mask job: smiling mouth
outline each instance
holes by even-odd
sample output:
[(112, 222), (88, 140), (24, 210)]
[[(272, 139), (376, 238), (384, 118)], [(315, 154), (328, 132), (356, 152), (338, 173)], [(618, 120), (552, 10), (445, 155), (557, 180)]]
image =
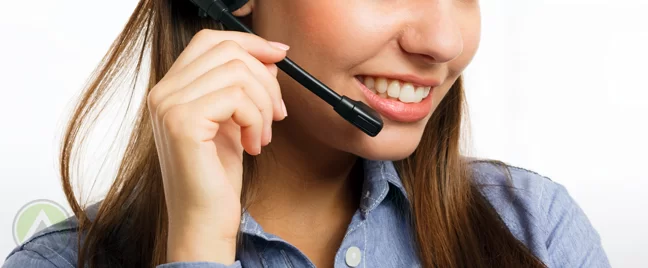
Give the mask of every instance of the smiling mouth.
[(356, 76), (356, 79), (372, 92), (384, 99), (389, 99), (399, 101), (405, 103), (419, 103), (430, 95), (431, 86), (426, 86), (416, 85), (412, 83), (395, 79), (390, 79), (382, 77), (362, 76)]
[(356, 77), (357, 83), (365, 97), (364, 99), (368, 105), (374, 109), (383, 116), (394, 121), (406, 123), (413, 123), (421, 121), (429, 115), (433, 108), (433, 93), (435, 86), (427, 87), (400, 80), (388, 79), (379, 77), (377, 78), (373, 77), (367, 78), (368, 76)]

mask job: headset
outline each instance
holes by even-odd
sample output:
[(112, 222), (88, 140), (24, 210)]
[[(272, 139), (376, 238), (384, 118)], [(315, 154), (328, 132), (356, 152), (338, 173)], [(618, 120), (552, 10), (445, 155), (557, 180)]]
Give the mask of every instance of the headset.
[[(275, 65), (280, 69), (291, 77), (296, 81), (333, 107), (336, 112), (346, 120), (371, 137), (376, 137), (383, 127), (383, 122), (379, 114), (363, 102), (354, 100), (345, 96), (341, 96), (286, 57)], [(249, 0), (191, 0), (199, 9), (199, 16), (204, 17), (209, 17), (223, 24), (227, 29), (255, 34), (255, 33), (229, 12), (235, 11), (246, 4)]]

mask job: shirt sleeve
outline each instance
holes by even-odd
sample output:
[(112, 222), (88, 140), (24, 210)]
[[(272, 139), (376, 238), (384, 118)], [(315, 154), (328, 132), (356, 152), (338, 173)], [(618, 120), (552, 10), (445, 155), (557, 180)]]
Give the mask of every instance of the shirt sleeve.
[(546, 206), (547, 223), (548, 229), (546, 245), (550, 258), (550, 267), (563, 267), (567, 268), (576, 267), (607, 268), (611, 266), (602, 246), (600, 236), (594, 228), (584, 212), (569, 194), (565, 187), (557, 183), (550, 183), (545, 192), (542, 198), (550, 199), (543, 202)]
[(29, 243), (14, 250), (7, 258), (1, 268), (36, 268), (34, 267), (43, 268), (74, 268), (75, 266), (50, 247), (42, 244), (33, 243)]
[[(72, 263), (72, 262), (63, 256), (64, 254), (44, 244), (32, 242), (30, 242), (18, 248), (11, 253), (2, 265), (2, 268), (77, 268), (76, 263)], [(240, 261), (237, 261), (230, 266), (222, 264), (210, 262), (178, 262), (159, 265), (155, 268), (242, 268)]]

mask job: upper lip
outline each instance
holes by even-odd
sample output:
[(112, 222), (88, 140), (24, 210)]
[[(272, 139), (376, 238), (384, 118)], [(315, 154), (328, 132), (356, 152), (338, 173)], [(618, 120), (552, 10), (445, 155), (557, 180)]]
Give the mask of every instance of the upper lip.
[(441, 83), (439, 79), (421, 77), (413, 74), (393, 74), (395, 73), (388, 74), (384, 73), (380, 74), (373, 73), (375, 74), (364, 74), (359, 76), (364, 77), (368, 76), (375, 78), (380, 78), (380, 77), (389, 79), (394, 80), (399, 80), (405, 82), (409, 82), (415, 86), (430, 87), (435, 87), (440, 85)]

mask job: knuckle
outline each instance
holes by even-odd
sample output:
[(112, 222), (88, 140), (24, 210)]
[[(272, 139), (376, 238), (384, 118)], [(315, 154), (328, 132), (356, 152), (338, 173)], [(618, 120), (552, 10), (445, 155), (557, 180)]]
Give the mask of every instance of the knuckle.
[(247, 65), (243, 60), (239, 59), (235, 59), (228, 61), (226, 64), (227, 67), (236, 72), (240, 74), (250, 73), (250, 71)]
[(147, 104), (149, 111), (149, 112), (153, 112), (157, 110), (157, 107), (160, 101), (160, 97), (158, 96), (157, 92), (154, 87), (148, 94), (147, 97)]
[(213, 37), (213, 35), (217, 32), (216, 30), (208, 29), (203, 29), (199, 31), (193, 36), (193, 37), (191, 41), (194, 42), (200, 42), (203, 40), (207, 40), (211, 39), (208, 37)]
[(148, 105), (152, 105), (154, 107), (160, 103), (163, 99), (163, 95), (159, 92), (164, 92), (167, 85), (172, 85), (167, 80), (163, 78), (163, 79), (153, 86), (148, 93), (147, 98), (147, 103)]
[(150, 112), (154, 111), (157, 103), (157, 97), (151, 92), (150, 91), (147, 95), (147, 106)]
[(161, 118), (163, 119), (167, 113), (168, 109), (169, 111), (169, 105), (170, 107), (169, 101), (161, 101), (155, 108), (154, 113), (157, 118)]
[(186, 112), (182, 106), (176, 106), (171, 108), (163, 115), (162, 120), (162, 125), (165, 130), (171, 135), (177, 137), (182, 135), (183, 131), (182, 122), (184, 122), (183, 118), (184, 118)]
[(233, 101), (234, 101), (237, 103), (242, 103), (246, 101), (247, 96), (245, 92), (242, 87), (233, 87), (230, 91), (230, 95)]
[(243, 48), (236, 42), (232, 40), (224, 40), (218, 44), (218, 49), (222, 50), (224, 52), (231, 53), (235, 53), (243, 50)]

